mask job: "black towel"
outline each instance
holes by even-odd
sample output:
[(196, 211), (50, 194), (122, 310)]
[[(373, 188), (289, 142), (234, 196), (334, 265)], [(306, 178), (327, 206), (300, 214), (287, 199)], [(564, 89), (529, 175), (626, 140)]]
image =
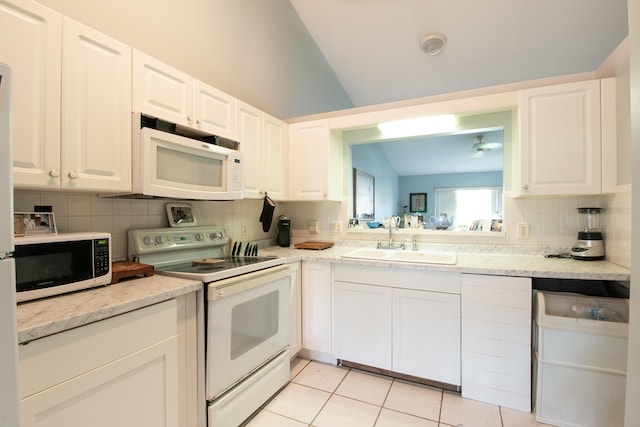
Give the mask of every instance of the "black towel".
[(264, 232), (269, 232), (271, 225), (273, 217), (275, 207), (275, 203), (266, 195), (263, 202), (263, 209), (260, 218), (260, 222), (262, 222), (262, 227)]

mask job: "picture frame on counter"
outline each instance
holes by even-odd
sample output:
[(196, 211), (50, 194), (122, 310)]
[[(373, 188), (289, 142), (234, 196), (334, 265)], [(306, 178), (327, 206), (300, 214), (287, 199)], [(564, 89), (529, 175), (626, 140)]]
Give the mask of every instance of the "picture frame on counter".
[(54, 213), (48, 212), (16, 212), (14, 215), (14, 236), (18, 237), (34, 235), (53, 234), (57, 234), (57, 230)]

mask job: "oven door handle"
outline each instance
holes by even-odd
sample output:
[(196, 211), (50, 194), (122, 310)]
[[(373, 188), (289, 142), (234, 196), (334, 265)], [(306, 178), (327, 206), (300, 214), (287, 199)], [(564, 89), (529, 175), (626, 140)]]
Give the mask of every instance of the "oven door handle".
[(288, 265), (281, 265), (266, 269), (214, 282), (208, 284), (207, 300), (212, 301), (231, 296), (278, 280), (282, 278), (288, 277)]

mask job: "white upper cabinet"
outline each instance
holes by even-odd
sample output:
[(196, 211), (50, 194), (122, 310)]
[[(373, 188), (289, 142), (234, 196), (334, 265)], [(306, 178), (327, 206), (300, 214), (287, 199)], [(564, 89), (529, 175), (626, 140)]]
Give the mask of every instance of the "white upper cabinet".
[(228, 138), (235, 138), (234, 116), (235, 112), (235, 99), (227, 94), (193, 78), (187, 74), (135, 49), (133, 55), (133, 92), (132, 109), (170, 122)]
[(128, 46), (33, 2), (20, 0), (0, 3), (0, 23), (4, 31), (0, 47), (0, 56), (14, 69), (13, 110), (14, 184), (16, 188), (115, 191), (131, 191), (131, 132), (130, 119), (131, 69), (131, 51)]
[(599, 194), (601, 190), (601, 133), (600, 80), (594, 80), (530, 89), (521, 91), (519, 101), (520, 129), (520, 153), (519, 158), (520, 178), (518, 194), (523, 196), (532, 195), (576, 195)]
[(62, 114), (62, 167), (61, 186), (66, 189), (89, 189), (103, 191), (131, 191), (131, 117), (130, 110), (131, 88), (131, 48), (92, 29), (65, 17), (63, 23)]
[(261, 111), (241, 101), (237, 101), (236, 106), (237, 139), (240, 143), (240, 150), (243, 154), (243, 181), (245, 198), (259, 198), (265, 195), (261, 193), (263, 182), (261, 174), (261, 169), (264, 165), (266, 159), (261, 158), (260, 148), (263, 132)]
[(233, 139), (235, 138), (235, 126), (234, 122), (235, 106), (235, 99), (229, 95), (213, 87), (194, 79), (193, 84), (194, 91), (193, 108), (193, 120), (190, 122), (191, 126), (203, 131), (220, 136)]
[(290, 167), (290, 200), (329, 200), (342, 201), (342, 143), (331, 136), (328, 120), (316, 120), (289, 125)]
[(236, 131), (237, 139), (240, 143), (240, 149), (243, 153), (244, 190), (245, 198), (262, 198), (268, 194), (270, 198), (277, 200), (285, 200), (287, 196), (287, 151), (286, 124), (252, 106), (237, 100), (236, 119), (237, 130)]
[(3, 35), (0, 39), (0, 61), (9, 65), (13, 72), (12, 103), (12, 116), (14, 185), (19, 188), (60, 188), (60, 120), (62, 16), (54, 11), (29, 0), (13, 0), (9, 2), (0, 0), (0, 27)]

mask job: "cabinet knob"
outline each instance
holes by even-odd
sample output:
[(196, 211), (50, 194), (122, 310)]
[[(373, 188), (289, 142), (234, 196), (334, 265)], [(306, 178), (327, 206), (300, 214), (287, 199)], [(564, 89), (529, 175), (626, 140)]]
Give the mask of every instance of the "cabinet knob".
[(187, 118), (186, 118), (189, 123), (192, 123), (193, 122), (193, 118), (191, 116), (187, 116)]
[(68, 173), (68, 177), (71, 179), (77, 179), (79, 177), (79, 173), (78, 175), (77, 171), (71, 171)]
[(51, 169), (49, 172), (49, 176), (55, 178), (60, 176), (60, 171), (56, 169)]
[(528, 190), (529, 188), (528, 184), (523, 184), (522, 187), (523, 190)]
[(197, 125), (201, 125), (201, 120), (199, 119), (197, 119), (196, 122)]

